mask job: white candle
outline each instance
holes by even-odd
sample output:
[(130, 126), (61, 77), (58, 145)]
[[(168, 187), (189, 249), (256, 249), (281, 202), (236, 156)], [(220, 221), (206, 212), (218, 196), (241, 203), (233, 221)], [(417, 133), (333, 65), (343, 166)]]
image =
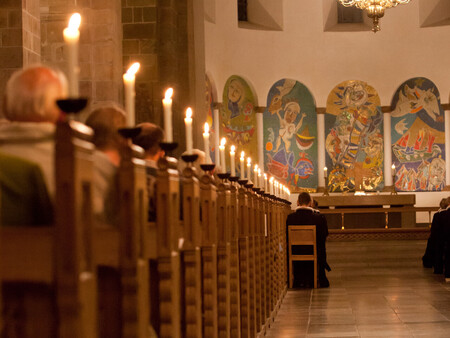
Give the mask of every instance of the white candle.
[(259, 165), (255, 164), (254, 169), (254, 187), (257, 188), (258, 188), (258, 166)]
[(220, 138), (219, 131), (219, 110), (214, 108), (213, 112), (213, 116), (214, 134), (214, 139), (215, 159), (215, 163), (216, 167), (220, 166), (220, 155), (218, 150), (220, 145), (219, 138)]
[(131, 65), (127, 71), (123, 76), (124, 87), (125, 97), (125, 108), (127, 115), (127, 125), (131, 127), (135, 125), (135, 76), (141, 65), (137, 62)]
[(69, 97), (75, 98), (79, 96), (79, 89), (78, 76), (79, 72), (78, 57), (78, 49), (79, 39), (80, 33), (78, 29), (80, 25), (81, 21), (81, 17), (79, 13), (74, 13), (71, 17), (69, 21), (68, 27), (63, 30), (63, 35), (66, 45), (68, 52), (68, 74), (68, 83)]
[(261, 174), (261, 170), (262, 169), (258, 168), (258, 187), (262, 189), (264, 188), (263, 181), (262, 172)]
[(327, 167), (324, 167), (324, 176), (326, 179), (327, 175)]
[(245, 179), (244, 163), (245, 161), (245, 152), (243, 151), (241, 152), (240, 161), (240, 179), (243, 180)]
[(249, 156), (247, 159), (247, 178), (250, 183), (251, 180), (251, 159)]
[(204, 130), (203, 137), (204, 141), (205, 157), (206, 164), (210, 164), (211, 162), (210, 158), (209, 143), (209, 136), (210, 138), (209, 130), (209, 126), (207, 122), (206, 122), (204, 126)]
[(166, 141), (170, 143), (173, 142), (172, 118), (172, 102), (173, 88), (168, 88), (165, 93), (165, 96), (163, 100), (162, 99), (164, 114), (164, 124), (165, 134)]
[(264, 173), (264, 190), (267, 194), (269, 192), (268, 189), (268, 178), (266, 173)]
[(226, 169), (225, 154), (225, 150), (226, 138), (222, 138), (220, 144), (219, 149), (220, 153), (221, 163), (222, 173), (226, 173)]
[(236, 173), (235, 172), (235, 147), (233, 144), (230, 149), (230, 156), (231, 172), (231, 176), (234, 177)]
[(185, 121), (186, 139), (186, 148), (187, 154), (192, 154), (193, 146), (192, 127), (192, 110), (189, 106), (186, 111), (186, 116), (184, 120)]
[(395, 164), (392, 164), (391, 171), (391, 175), (394, 176), (395, 176), (396, 172), (396, 169)]
[(269, 180), (270, 190), (270, 194), (273, 195), (274, 195), (274, 177), (272, 176)]

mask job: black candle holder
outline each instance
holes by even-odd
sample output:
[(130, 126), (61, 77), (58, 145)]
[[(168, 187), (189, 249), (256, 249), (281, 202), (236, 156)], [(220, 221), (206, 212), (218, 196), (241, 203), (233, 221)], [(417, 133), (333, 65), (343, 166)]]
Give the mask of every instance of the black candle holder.
[(142, 128), (140, 127), (133, 127), (131, 128), (122, 128), (118, 129), (118, 133), (123, 137), (129, 139), (131, 139), (137, 136), (141, 133)]
[(241, 186), (245, 186), (247, 184), (248, 180), (244, 179), (239, 179), (238, 182)]
[(215, 164), (201, 164), (200, 166), (203, 171), (205, 171), (205, 173), (207, 173), (211, 174), (212, 172), (215, 168)]
[(168, 155), (169, 155), (178, 147), (178, 143), (174, 142), (162, 142), (159, 144), (161, 149)]
[(65, 99), (61, 99), (56, 101), (57, 106), (65, 113), (69, 114), (70, 113), (78, 113), (82, 111), (87, 106), (88, 100), (87, 98), (69, 98)]
[(217, 176), (224, 181), (225, 180), (229, 178), (230, 177), (230, 173), (219, 173)]
[(252, 181), (249, 180), (245, 185), (246, 188), (251, 189), (253, 186), (254, 185)]
[(191, 163), (195, 162), (198, 158), (198, 154), (185, 154), (181, 156), (182, 160), (187, 163)]
[(237, 176), (231, 176), (227, 179), (231, 182), (237, 182), (239, 181), (239, 177)]
[(259, 193), (260, 189), (261, 188), (252, 187), (252, 189), (255, 193)]

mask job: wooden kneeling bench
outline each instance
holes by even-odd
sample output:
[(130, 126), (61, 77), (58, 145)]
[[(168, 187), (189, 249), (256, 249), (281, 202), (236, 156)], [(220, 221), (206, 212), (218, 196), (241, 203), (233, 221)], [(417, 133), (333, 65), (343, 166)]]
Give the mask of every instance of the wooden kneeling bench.
[[(316, 225), (288, 225), (288, 237), (289, 241), (288, 245), (289, 255), (289, 287), (292, 288), (293, 284), (293, 261), (314, 261), (314, 288), (317, 288), (317, 255), (316, 232)], [(292, 247), (295, 245), (300, 245), (304, 246), (309, 245), (313, 247), (313, 254), (309, 255), (292, 255)]]

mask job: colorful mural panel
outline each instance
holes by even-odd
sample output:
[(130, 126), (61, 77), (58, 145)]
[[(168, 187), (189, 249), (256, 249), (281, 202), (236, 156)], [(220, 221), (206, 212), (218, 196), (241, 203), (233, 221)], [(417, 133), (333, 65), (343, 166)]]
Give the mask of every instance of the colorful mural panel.
[(317, 161), (317, 118), (314, 98), (308, 88), (298, 81), (287, 79), (281, 79), (274, 84), (269, 91), (267, 99), (267, 107), (264, 113), (264, 152), (265, 172), (269, 173), (283, 184), (289, 186), (292, 191), (304, 189), (314, 191), (318, 186)]
[(366, 83), (358, 80), (352, 80), (340, 83), (331, 92), (328, 97), (325, 118), (325, 129), (326, 165), (328, 169), (328, 189), (332, 192), (340, 192), (360, 190), (369, 191), (379, 191), (384, 187), (383, 170), (383, 116), (381, 110), (379, 97), (376, 91)]
[(220, 115), (220, 119), (221, 137), (225, 136), (227, 139), (227, 146), (235, 145), (238, 153), (245, 151), (246, 157), (251, 157), (253, 163), (257, 163), (258, 159), (256, 127), (256, 114), (255, 109), (257, 105), (255, 93), (249, 83), (241, 77), (233, 75), (226, 82), (223, 93), (223, 103)]
[(445, 185), (445, 137), (444, 112), (441, 106), (439, 92), (433, 82), (425, 78), (417, 77), (405, 81), (397, 90), (392, 100), (391, 106), (392, 110), (391, 115), (392, 161), (396, 167), (395, 186), (398, 191), (438, 191), (443, 189)]

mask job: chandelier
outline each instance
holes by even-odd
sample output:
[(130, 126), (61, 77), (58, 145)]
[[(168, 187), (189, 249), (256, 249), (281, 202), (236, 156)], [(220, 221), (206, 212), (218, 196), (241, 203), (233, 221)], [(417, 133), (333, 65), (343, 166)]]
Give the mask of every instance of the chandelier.
[(354, 6), (366, 11), (369, 18), (373, 18), (373, 26), (372, 31), (375, 33), (380, 30), (379, 19), (384, 16), (385, 9), (395, 7), (399, 4), (404, 4), (409, 3), (410, 0), (338, 0), (339, 3), (346, 7)]

